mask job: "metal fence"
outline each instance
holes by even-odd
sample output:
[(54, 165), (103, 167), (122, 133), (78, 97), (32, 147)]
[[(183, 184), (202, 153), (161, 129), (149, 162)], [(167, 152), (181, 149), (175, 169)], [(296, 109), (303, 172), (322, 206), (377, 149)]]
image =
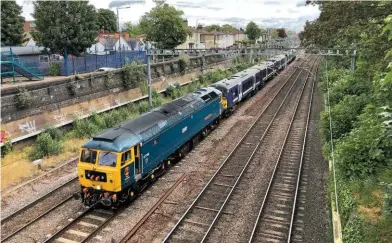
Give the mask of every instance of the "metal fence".
[[(109, 54), (100, 55), (95, 54), (91, 54), (85, 55), (81, 57), (76, 57), (72, 56), (68, 57), (68, 75), (79, 73), (86, 73), (91, 72), (103, 67), (120, 68), (124, 66), (127, 60), (131, 62), (135, 60), (145, 63), (146, 59), (145, 51), (128, 51), (120, 52), (116, 51)], [(66, 63), (63, 59), (59, 61), (55, 61), (60, 65), (60, 75), (65, 76), (67, 67), (66, 68)]]

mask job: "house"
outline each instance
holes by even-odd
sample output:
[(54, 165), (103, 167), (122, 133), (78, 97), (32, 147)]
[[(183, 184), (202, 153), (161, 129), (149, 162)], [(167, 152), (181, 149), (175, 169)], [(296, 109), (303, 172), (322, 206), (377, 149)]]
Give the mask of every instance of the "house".
[(34, 31), (35, 31), (36, 23), (35, 25), (35, 20), (28, 20), (24, 22), (24, 32), (27, 33)]
[[(130, 44), (129, 38), (130, 37), (126, 38), (122, 36), (119, 38), (114, 37), (114, 35), (100, 35), (102, 34), (98, 35), (96, 39), (96, 43), (91, 46), (91, 47), (87, 49), (87, 53), (92, 54), (107, 54), (111, 51), (123, 50), (124, 51), (130, 51), (132, 50)], [(123, 35), (126, 36), (128, 35)]]
[(198, 33), (196, 28), (193, 27), (189, 27), (190, 32), (191, 32), (187, 37), (186, 41), (180, 45), (175, 48), (177, 49), (199, 49), (201, 48), (200, 41), (200, 33)]

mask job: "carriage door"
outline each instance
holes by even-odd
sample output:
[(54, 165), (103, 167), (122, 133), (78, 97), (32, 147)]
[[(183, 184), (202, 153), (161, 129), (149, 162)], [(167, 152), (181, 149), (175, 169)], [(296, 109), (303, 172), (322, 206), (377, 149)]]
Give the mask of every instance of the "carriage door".
[(238, 84), (238, 91), (239, 101), (243, 100), (242, 99), (243, 91), (242, 84), (243, 86), (242, 82), (239, 86)]
[(134, 149), (134, 154), (135, 160), (134, 164), (135, 178), (135, 182), (137, 182), (140, 178), (141, 180), (142, 174), (142, 170), (141, 163), (142, 163), (139, 151), (139, 146), (135, 146)]

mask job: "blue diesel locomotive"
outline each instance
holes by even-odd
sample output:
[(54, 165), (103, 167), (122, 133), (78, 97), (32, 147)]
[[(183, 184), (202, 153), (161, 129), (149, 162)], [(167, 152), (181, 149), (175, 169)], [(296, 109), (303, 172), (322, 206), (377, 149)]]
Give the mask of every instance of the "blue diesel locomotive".
[(98, 203), (115, 208), (123, 203), (132, 201), (143, 189), (160, 175), (174, 162), (179, 160), (218, 124), (223, 115), (227, 116), (233, 112), (237, 104), (255, 93), (264, 86), (264, 83), (295, 58), (295, 54), (276, 56), (267, 61), (247, 69), (207, 87), (186, 95), (129, 121), (124, 122), (119, 126), (108, 130), (92, 138), (82, 146), (78, 163), (78, 175), (81, 191), (75, 196), (81, 196), (83, 202), (87, 207)]

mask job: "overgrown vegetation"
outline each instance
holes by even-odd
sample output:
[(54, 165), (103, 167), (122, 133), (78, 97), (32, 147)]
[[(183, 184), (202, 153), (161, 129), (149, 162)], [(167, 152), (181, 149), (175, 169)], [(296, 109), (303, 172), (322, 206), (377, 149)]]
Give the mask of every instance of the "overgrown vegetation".
[(8, 142), (5, 142), (3, 146), (1, 148), (1, 157), (3, 157), (7, 154), (11, 152), (13, 148), (12, 147), (12, 143), (10, 141), (6, 141)]
[(34, 98), (28, 90), (24, 88), (20, 88), (18, 91), (18, 92), (14, 97), (14, 101), (16, 102), (16, 106), (21, 109), (25, 108), (31, 105), (34, 100)]
[(75, 96), (77, 91), (76, 92), (77, 88), (77, 81), (73, 80), (72, 80), (67, 84), (67, 88), (69, 92), (69, 93), (71, 96)]
[(55, 155), (59, 154), (62, 150), (63, 149), (61, 140), (62, 136), (61, 135), (62, 133), (60, 129), (50, 128), (48, 128), (42, 133), (38, 136), (35, 143), (33, 148), (30, 153), (29, 156), (30, 159), (33, 160), (41, 159), (46, 156)]
[(60, 68), (58, 63), (56, 62), (51, 62), (49, 66), (49, 75), (52, 76), (59, 76), (60, 74)]
[[(299, 35), (304, 46), (352, 48), (354, 43), (359, 54), (356, 62), (357, 70), (349, 70), (350, 58), (327, 58), (322, 64), (320, 86), (326, 96), (329, 89), (329, 100), (332, 123), (332, 142), (328, 108), (321, 114), (320, 129), (325, 144), (324, 149), (326, 158), (331, 159), (330, 143), (334, 142), (337, 178), (339, 210), (341, 214), (343, 241), (347, 243), (368, 242), (392, 242), (392, 102), (392, 14), (392, 2), (363, 2), (359, 3), (347, 2), (316, 2), (320, 5), (321, 12), (320, 17), (316, 21), (307, 23), (304, 31)], [(335, 191), (331, 185), (330, 190)]]
[(179, 57), (179, 64), (180, 72), (183, 73), (188, 69), (190, 64), (190, 60), (188, 56), (188, 55), (181, 54)]
[(109, 72), (107, 72), (104, 77), (104, 85), (106, 88), (110, 87), (111, 84), (113, 84), (113, 78), (114, 74)]
[(145, 81), (146, 77), (145, 70), (144, 66), (137, 62), (136, 61), (130, 62), (127, 60), (125, 66), (124, 64), (123, 73), (123, 84), (125, 88), (133, 88), (138, 87), (138, 85), (144, 81)]

